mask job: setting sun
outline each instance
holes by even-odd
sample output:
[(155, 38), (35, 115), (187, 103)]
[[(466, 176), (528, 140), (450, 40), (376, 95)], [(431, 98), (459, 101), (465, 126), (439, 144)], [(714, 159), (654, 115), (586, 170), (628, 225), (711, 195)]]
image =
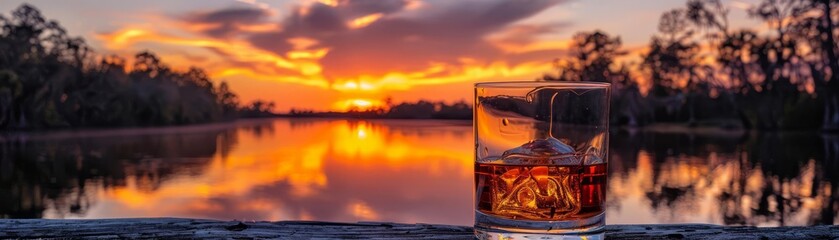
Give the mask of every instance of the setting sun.
[(365, 111), (383, 107), (384, 103), (378, 100), (364, 99), (350, 99), (336, 103), (334, 109), (337, 111), (347, 112), (348, 111)]

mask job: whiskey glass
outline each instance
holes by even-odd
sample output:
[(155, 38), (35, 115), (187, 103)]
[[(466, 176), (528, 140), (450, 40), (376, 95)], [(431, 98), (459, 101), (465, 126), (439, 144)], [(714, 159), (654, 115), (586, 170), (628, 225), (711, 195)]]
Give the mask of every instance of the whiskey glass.
[(532, 81), (528, 82), (488, 82), (475, 84), (474, 114), (475, 156), (475, 234), (478, 239), (508, 239), (512, 238), (559, 239), (602, 239), (605, 225), (605, 206), (607, 171), (610, 84), (595, 82)]

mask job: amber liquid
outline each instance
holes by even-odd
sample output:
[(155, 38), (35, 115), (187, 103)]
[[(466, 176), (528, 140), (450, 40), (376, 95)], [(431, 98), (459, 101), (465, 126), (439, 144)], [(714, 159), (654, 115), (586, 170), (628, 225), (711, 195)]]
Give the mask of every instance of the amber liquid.
[(477, 208), (481, 213), (512, 219), (557, 221), (581, 219), (596, 216), (604, 211), (604, 205), (606, 189), (607, 167), (606, 163), (582, 166), (578, 165), (569, 166), (543, 165), (511, 165), (476, 163), (475, 168)]

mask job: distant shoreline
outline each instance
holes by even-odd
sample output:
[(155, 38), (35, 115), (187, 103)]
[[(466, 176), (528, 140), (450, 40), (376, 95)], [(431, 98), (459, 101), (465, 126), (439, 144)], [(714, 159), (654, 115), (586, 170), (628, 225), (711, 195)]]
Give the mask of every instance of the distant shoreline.
[(253, 118), (240, 118), (232, 120), (182, 125), (148, 126), (114, 127), (100, 127), (66, 128), (29, 130), (0, 131), (0, 142), (5, 142), (19, 140), (25, 141), (32, 140), (57, 139), (79, 137), (105, 137), (130, 135), (134, 136), (139, 135), (150, 135), (164, 133), (189, 133), (230, 128), (231, 125), (241, 126), (254, 125), (279, 119), (320, 120), (346, 120), (369, 121), (423, 121), (427, 122), (436, 121), (442, 121), (456, 123), (451, 125), (471, 125), (471, 120), (455, 119), (405, 119), (383, 118), (374, 119), (364, 118), (305, 117), (287, 117), (278, 115)]
[(365, 113), (361, 113), (355, 116), (353, 113), (331, 113), (322, 113), (302, 115), (284, 114), (276, 114), (271, 117), (294, 118), (308, 118), (341, 119), (393, 119), (416, 120), (470, 120), (471, 122), (472, 118), (455, 118), (457, 117), (449, 118), (438, 118), (430, 117), (432, 118), (414, 117), (392, 117), (380, 115), (370, 115)]
[[(391, 123), (406, 123), (415, 124), (423, 122), (444, 122), (452, 126), (472, 126), (472, 119), (425, 119), (393, 118), (363, 118), (341, 117), (327, 117), (321, 116), (309, 117), (297, 116), (291, 117), (284, 115), (278, 114), (273, 116), (254, 118), (242, 118), (229, 121), (183, 125), (154, 126), (142, 127), (115, 127), (46, 129), (27, 131), (0, 131), (0, 142), (42, 140), (48, 140), (83, 137), (102, 137), (151, 135), (165, 133), (191, 133), (231, 128), (231, 126), (241, 126), (256, 125), (281, 119), (294, 120), (332, 121), (339, 120), (384, 122)], [(642, 132), (669, 133), (683, 133), (699, 135), (711, 135), (725, 137), (739, 137), (747, 134), (764, 133), (778, 133), (789, 134), (804, 133), (827, 134), (831, 135), (836, 133), (831, 131), (811, 130), (783, 130), (771, 131), (752, 129), (732, 129), (715, 126), (690, 126), (685, 123), (657, 123), (650, 125), (638, 127), (620, 126), (611, 126), (611, 132), (619, 132), (632, 134)], [(434, 124), (429, 126), (438, 126)]]

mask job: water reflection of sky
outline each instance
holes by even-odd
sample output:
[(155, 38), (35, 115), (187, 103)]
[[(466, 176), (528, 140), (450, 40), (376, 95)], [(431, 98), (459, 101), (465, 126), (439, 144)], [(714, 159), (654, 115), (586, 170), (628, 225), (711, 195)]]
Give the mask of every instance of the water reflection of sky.
[[(470, 122), (326, 120), (281, 119), (148, 131), (67, 132), (59, 134), (40, 134), (22, 138), (8, 138), (0, 144), (0, 216), (16, 218), (27, 217), (62, 218), (157, 217), (164, 216), (223, 219), (266, 220), (379, 221), (438, 223), (466, 225), (472, 224), (473, 144)], [(805, 225), (834, 223), (839, 209), (837, 189), (835, 137), (803, 134), (755, 134), (703, 135), (668, 133), (613, 133), (611, 150), (607, 223), (672, 223), (679, 222), (756, 225)]]

